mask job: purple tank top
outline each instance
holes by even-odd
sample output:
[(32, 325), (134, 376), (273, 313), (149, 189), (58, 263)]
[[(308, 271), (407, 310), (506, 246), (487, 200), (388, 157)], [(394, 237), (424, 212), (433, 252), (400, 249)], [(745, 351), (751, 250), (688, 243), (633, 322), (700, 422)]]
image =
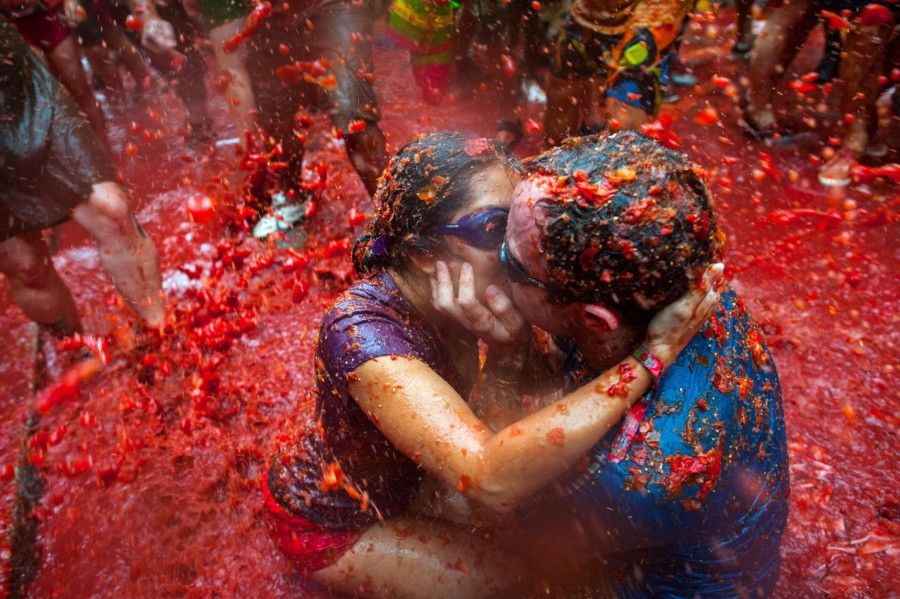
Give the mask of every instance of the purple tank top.
[[(424, 473), (416, 464), (394, 448), (348, 393), (348, 376), (362, 364), (377, 357), (394, 356), (421, 360), (447, 381), (463, 397), (467, 397), (473, 382), (462, 380), (434, 329), (403, 296), (388, 273), (380, 272), (358, 282), (342, 295), (325, 315), (319, 333), (316, 356), (316, 411), (319, 432), (306, 435), (292, 454), (276, 458), (270, 467), (268, 482), (273, 495), (283, 507), (315, 523), (334, 529), (366, 527), (380, 517), (389, 518), (405, 511)], [(323, 467), (334, 462), (338, 463), (349, 484), (368, 495), (367, 510), (359, 499), (342, 490), (323, 491), (321, 487)], [(473, 351), (472, 360), (478, 360)]]

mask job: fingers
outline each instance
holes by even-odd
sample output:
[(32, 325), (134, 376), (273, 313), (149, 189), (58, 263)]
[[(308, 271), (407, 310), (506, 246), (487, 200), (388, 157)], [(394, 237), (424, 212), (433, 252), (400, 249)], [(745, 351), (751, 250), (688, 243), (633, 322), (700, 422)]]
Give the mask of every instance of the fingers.
[(432, 290), (432, 303), (438, 311), (451, 316), (470, 331), (480, 334), (487, 332), (492, 327), (492, 318), (490, 313), (476, 297), (475, 289), (474, 272), (470, 264), (465, 263), (461, 266), (458, 288), (458, 292), (454, 287), (449, 267), (444, 261), (436, 261), (435, 266), (435, 275), (429, 279)]
[(476, 295), (475, 288), (474, 271), (470, 264), (464, 262), (460, 269), (459, 288), (458, 292), (457, 303), (470, 322), (474, 330), (481, 333), (487, 332), (490, 328), (492, 323), (492, 316), (490, 312), (478, 299)]
[(456, 315), (457, 313), (454, 290), (448, 267), (445, 262), (439, 261), (436, 264), (435, 274), (430, 280), (432, 288), (432, 298), (434, 307), (441, 312), (451, 315)]
[(706, 294), (706, 290), (695, 289), (691, 289), (664, 309), (671, 319), (673, 324), (678, 324), (690, 321)]
[(708, 319), (717, 308), (719, 302), (721, 297), (721, 292), (718, 288), (717, 281), (724, 271), (724, 264), (720, 262), (710, 265), (705, 271), (704, 276), (705, 288), (706, 292), (700, 299), (694, 311), (693, 317), (696, 322), (701, 323)]
[(711, 265), (704, 271), (703, 280), (704, 284), (690, 289), (672, 305), (672, 316), (683, 322), (696, 321), (694, 322), (704, 322), (711, 314), (710, 310), (718, 304), (720, 293), (716, 291), (717, 281), (724, 271), (724, 264), (720, 262)]
[(516, 337), (524, 330), (526, 325), (524, 319), (509, 298), (504, 294), (500, 288), (495, 285), (491, 285), (485, 291), (488, 307), (509, 334), (510, 341)]
[(701, 324), (714, 314), (718, 308), (721, 297), (721, 292), (711, 288), (699, 305), (695, 313), (695, 321), (699, 324)]
[(471, 304), (475, 300), (475, 290), (474, 271), (470, 264), (464, 262), (460, 268), (458, 298), (460, 305)]
[(724, 264), (720, 262), (711, 265), (707, 268), (704, 274), (704, 280), (706, 284), (706, 288), (710, 289), (714, 287), (718, 279), (724, 271)]
[(444, 261), (436, 261), (434, 274), (429, 279), (432, 304), (437, 311), (450, 316), (468, 330), (478, 335), (487, 342), (510, 343), (522, 337), (527, 325), (509, 298), (494, 284), (485, 289), (485, 301), (477, 296), (474, 270), (470, 264), (464, 262), (460, 267), (458, 285), (455, 290), (449, 266)]
[(429, 281), (431, 293), (432, 303), (433, 307), (440, 310), (438, 299), (438, 283), (435, 276), (429, 276)]

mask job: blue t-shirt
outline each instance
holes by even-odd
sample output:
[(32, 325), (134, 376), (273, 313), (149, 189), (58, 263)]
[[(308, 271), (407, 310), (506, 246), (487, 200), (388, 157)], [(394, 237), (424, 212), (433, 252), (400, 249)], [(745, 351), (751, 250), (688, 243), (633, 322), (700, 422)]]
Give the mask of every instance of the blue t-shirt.
[[(779, 381), (774, 364), (760, 332), (733, 291), (724, 293), (720, 310), (708, 321), (661, 379), (658, 388), (649, 391), (592, 451), (588, 460), (531, 500), (520, 513), (530, 522), (572, 531), (572, 539), (585, 539), (590, 555), (581, 550), (573, 558), (606, 570), (620, 597), (768, 596), (778, 577), (780, 540), (786, 523), (789, 480), (786, 442)], [(587, 368), (573, 343), (568, 342), (566, 372), (571, 388), (590, 381), (597, 373)]]

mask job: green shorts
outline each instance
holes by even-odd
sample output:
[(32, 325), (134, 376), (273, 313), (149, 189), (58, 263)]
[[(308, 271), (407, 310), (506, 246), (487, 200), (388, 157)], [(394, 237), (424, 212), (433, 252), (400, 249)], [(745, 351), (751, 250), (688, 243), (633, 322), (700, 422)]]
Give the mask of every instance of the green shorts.
[(198, 7), (203, 19), (207, 31), (246, 16), (250, 13), (251, 7), (249, 3), (244, 0), (198, 0)]

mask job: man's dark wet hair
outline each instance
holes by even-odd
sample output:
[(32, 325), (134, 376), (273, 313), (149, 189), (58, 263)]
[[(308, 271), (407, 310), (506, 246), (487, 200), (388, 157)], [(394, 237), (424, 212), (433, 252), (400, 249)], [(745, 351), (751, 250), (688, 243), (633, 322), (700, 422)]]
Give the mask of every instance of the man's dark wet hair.
[(548, 175), (549, 196), (538, 205), (546, 218), (540, 232), (540, 246), (548, 264), (551, 296), (560, 303), (578, 302), (602, 304), (617, 310), (625, 322), (645, 322), (657, 311), (684, 294), (706, 266), (719, 257), (722, 243), (707, 191), (697, 168), (683, 154), (665, 148), (649, 137), (633, 131), (625, 131), (611, 135), (574, 138), (531, 159), (526, 165), (530, 173)]
[(398, 266), (402, 264), (408, 251), (433, 252), (444, 238), (422, 233), (440, 225), (448, 224), (455, 214), (472, 200), (470, 190), (473, 177), (485, 169), (496, 164), (521, 172), (524, 168), (505, 146), (484, 138), (473, 138), (456, 133), (439, 131), (418, 137), (402, 148), (393, 156), (378, 182), (374, 200), (376, 211), (369, 221), (366, 231), (356, 242), (353, 249), (353, 260), (356, 271), (362, 273), (390, 266)]

